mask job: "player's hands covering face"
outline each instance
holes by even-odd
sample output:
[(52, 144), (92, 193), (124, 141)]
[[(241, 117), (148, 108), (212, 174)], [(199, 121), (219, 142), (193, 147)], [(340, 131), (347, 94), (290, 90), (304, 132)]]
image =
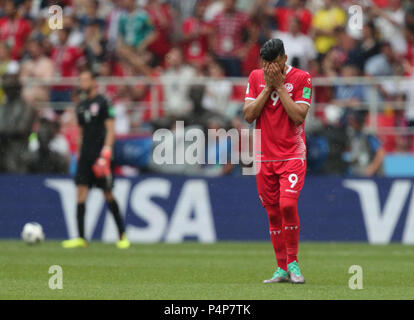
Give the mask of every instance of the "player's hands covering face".
[(281, 71), (279, 66), (276, 62), (270, 63), (265, 61), (263, 67), (264, 71), (264, 75), (266, 83), (267, 86), (273, 88), (277, 89), (284, 86), (286, 76), (285, 71)]
[(272, 89), (274, 88), (273, 78), (271, 72), (270, 67), (270, 63), (266, 61), (264, 61), (263, 66), (265, 82), (266, 82), (266, 86)]

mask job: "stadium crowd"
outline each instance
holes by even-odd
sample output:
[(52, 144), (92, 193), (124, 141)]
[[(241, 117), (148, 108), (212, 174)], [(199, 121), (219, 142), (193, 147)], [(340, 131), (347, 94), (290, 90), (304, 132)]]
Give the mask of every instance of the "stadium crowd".
[[(76, 149), (77, 140), (76, 119), (72, 106), (79, 100), (78, 90), (64, 83), (47, 86), (28, 80), (32, 78), (47, 80), (57, 76), (62, 79), (76, 77), (82, 69), (92, 69), (99, 77), (115, 77), (144, 76), (158, 83), (151, 86), (144, 83), (133, 85), (108, 84), (101, 90), (114, 104), (116, 116), (116, 130), (119, 135), (150, 131), (162, 127), (172, 128), (177, 120), (204, 128), (247, 128), (240, 113), (246, 86), (232, 84), (232, 77), (247, 77), (252, 70), (260, 67), (259, 49), (266, 39), (277, 37), (284, 41), (289, 64), (308, 71), (313, 77), (353, 77), (404, 76), (408, 81), (397, 83), (386, 80), (373, 91), (384, 106), (377, 118), (378, 127), (414, 128), (414, 92), (411, 78), (414, 74), (414, 1), (386, 0), (348, 1), (322, 0), (42, 0), (0, 0), (0, 151), (0, 172), (24, 173), (29, 172), (65, 172)], [(374, 134), (363, 130), (370, 118), (362, 110), (370, 98), (368, 87), (357, 83), (315, 86), (313, 95), (315, 110), (308, 132), (309, 169), (318, 173), (372, 175), (381, 173), (381, 163), (385, 153), (397, 151), (414, 152), (414, 140), (410, 134)], [(63, 8), (63, 29), (51, 30), (49, 26), (49, 7), (56, 4)], [(363, 23), (360, 28), (351, 23), (352, 13), (348, 9), (355, 4), (359, 5), (363, 14)], [(232, 172), (234, 168), (224, 164), (217, 172), (222, 175)], [(193, 83), (196, 78), (215, 79), (204, 84)], [(156, 112), (151, 108), (154, 100), (157, 104)]]

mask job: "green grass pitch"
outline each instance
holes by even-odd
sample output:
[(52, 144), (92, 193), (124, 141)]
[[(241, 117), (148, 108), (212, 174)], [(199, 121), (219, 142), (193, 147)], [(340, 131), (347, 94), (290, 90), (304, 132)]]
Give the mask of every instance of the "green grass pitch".
[[(270, 242), (225, 242), (214, 244), (201, 244), (190, 242), (182, 244), (135, 244), (128, 250), (123, 251), (110, 244), (92, 242), (88, 249), (63, 250), (59, 242), (49, 241), (36, 246), (29, 246), (20, 241), (0, 241), (0, 299), (166, 299), (170, 300), (191, 299), (405, 299), (414, 299), (414, 247), (397, 244), (378, 246), (356, 243), (301, 243), (299, 259), (301, 267), (307, 281), (305, 285), (279, 284), (266, 285), (261, 282), (273, 274), (275, 263)], [(351, 290), (347, 284), (352, 275), (347, 272), (351, 265), (360, 265), (363, 269), (363, 290)], [(63, 270), (63, 290), (51, 290), (48, 285), (51, 276), (48, 272), (50, 265), (60, 265)]]

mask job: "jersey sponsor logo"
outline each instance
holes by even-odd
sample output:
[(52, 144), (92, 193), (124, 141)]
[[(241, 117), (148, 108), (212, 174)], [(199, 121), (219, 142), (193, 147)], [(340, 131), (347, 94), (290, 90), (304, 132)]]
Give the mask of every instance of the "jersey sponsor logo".
[(293, 85), (291, 83), (287, 83), (286, 82), (285, 87), (288, 92), (291, 92), (293, 89)]
[(307, 87), (305, 87), (304, 86), (303, 91), (302, 97), (308, 99), (310, 99), (311, 91), (311, 89)]
[(91, 104), (90, 109), (91, 114), (94, 116), (98, 113), (99, 109), (99, 104), (95, 102)]
[(311, 79), (309, 78), (308, 77), (307, 81), (310, 86), (311, 83)]

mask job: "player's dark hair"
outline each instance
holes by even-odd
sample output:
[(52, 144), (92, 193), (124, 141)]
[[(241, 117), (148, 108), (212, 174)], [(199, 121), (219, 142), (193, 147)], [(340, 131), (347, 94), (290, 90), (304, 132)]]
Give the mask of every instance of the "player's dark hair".
[(266, 42), (263, 45), (260, 50), (260, 55), (262, 59), (269, 62), (274, 61), (277, 57), (285, 55), (285, 51), (283, 41), (279, 39), (271, 39)]

